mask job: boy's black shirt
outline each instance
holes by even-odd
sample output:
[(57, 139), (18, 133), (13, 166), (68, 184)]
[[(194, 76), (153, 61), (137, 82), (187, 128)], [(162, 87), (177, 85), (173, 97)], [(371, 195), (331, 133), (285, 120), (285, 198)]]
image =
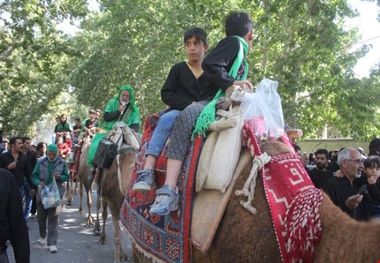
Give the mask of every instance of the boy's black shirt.
[[(219, 42), (215, 48), (204, 58), (202, 65), (203, 70), (209, 82), (203, 93), (201, 93), (201, 99), (212, 99), (215, 95), (220, 87), (224, 91), (234, 83), (235, 79), (227, 74), (230, 70), (236, 57), (240, 47), (239, 39), (233, 36), (228, 36)], [(244, 62), (239, 70), (239, 74), (242, 74), (244, 71)]]
[(207, 79), (203, 73), (197, 80), (189, 67), (185, 62), (181, 62), (174, 65), (171, 69), (161, 91), (161, 95), (162, 101), (166, 104), (172, 109), (182, 110), (195, 101), (199, 101), (201, 92), (207, 84)]

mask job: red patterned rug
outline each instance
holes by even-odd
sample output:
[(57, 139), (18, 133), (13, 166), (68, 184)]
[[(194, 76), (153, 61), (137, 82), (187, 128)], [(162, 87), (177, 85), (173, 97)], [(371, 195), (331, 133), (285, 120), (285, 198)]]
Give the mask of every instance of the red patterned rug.
[[(268, 203), (277, 240), (283, 262), (312, 262), (315, 247), (321, 238), (321, 224), (319, 214), (319, 208), (322, 201), (322, 197), (321, 193), (313, 184), (303, 166), (298, 156), (294, 153), (288, 153), (271, 156), (271, 161), (266, 165), (262, 171), (262, 179), (265, 191), (266, 198)], [(261, 154), (254, 132), (254, 128), (249, 123), (245, 123), (244, 128), (244, 133), (247, 140), (247, 145), (254, 156)]]
[[(185, 161), (182, 167), (177, 184), (179, 191), (180, 198), (179, 209), (164, 217), (150, 215), (149, 210), (155, 198), (155, 190), (145, 192), (135, 192), (129, 189), (128, 194), (125, 198), (121, 211), (121, 220), (124, 225), (144, 254), (152, 258), (158, 259), (165, 262), (190, 262), (190, 245), (191, 207), (193, 196), (193, 186), (197, 164), (203, 143), (202, 137), (197, 137), (190, 148)], [(143, 167), (145, 156), (145, 149), (151, 137), (158, 120), (158, 116), (154, 115), (147, 118), (142, 139), (142, 145), (141, 150), (138, 155), (135, 170), (132, 176), (131, 188), (136, 178), (135, 172)], [(161, 187), (165, 180), (166, 168), (166, 149), (164, 149), (157, 161), (155, 174), (157, 188)]]

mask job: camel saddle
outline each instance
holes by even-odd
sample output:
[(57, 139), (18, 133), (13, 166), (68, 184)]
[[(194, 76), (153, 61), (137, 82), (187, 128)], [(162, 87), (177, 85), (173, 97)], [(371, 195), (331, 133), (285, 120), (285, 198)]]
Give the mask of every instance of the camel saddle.
[(141, 149), (138, 153), (135, 169), (132, 175), (130, 187), (123, 203), (121, 210), (121, 221), (136, 243), (135, 247), (147, 257), (153, 259), (153, 262), (190, 262), (190, 235), (191, 215), (195, 173), (199, 156), (204, 141), (202, 137), (197, 137), (193, 142), (188, 152), (179, 175), (177, 186), (179, 190), (179, 209), (166, 216), (153, 216), (149, 214), (149, 210), (155, 199), (156, 193), (154, 192), (164, 184), (166, 174), (167, 148), (164, 148), (157, 160), (155, 172), (156, 188), (146, 192), (132, 191), (133, 182), (137, 179), (136, 171), (143, 168), (145, 157), (145, 150), (159, 119), (159, 115), (157, 115), (148, 116), (145, 122), (144, 133), (142, 137), (142, 144)]

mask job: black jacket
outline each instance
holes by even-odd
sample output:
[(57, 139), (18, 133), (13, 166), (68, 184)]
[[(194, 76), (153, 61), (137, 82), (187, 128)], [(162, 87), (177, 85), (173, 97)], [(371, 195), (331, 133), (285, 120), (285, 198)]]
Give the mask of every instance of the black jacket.
[[(9, 171), (14, 175), (14, 176), (19, 187), (23, 185), (25, 180), (26, 180), (31, 187), (33, 187), (31, 180), (32, 167), (31, 169), (30, 164), (26, 155), (22, 153), (20, 153), (17, 160), (16, 167), (15, 169)], [(9, 150), (8, 152), (0, 154), (0, 167), (6, 169), (7, 169), (8, 165), (14, 161), (14, 157)]]
[[(201, 95), (201, 99), (209, 99), (214, 97), (220, 87), (224, 91), (234, 83), (235, 79), (228, 75), (228, 71), (229, 72), (238, 53), (240, 45), (239, 40), (235, 37), (229, 36), (219, 42), (215, 48), (205, 57), (202, 63), (202, 67), (207, 78), (209, 82), (206, 89)], [(240, 76), (244, 71), (244, 62), (238, 71)]]
[(7, 240), (11, 241), (15, 257), (17, 263), (29, 263), (30, 253), (30, 249), (28, 232), (23, 215), (22, 206), (20, 198), (19, 190), (13, 175), (7, 170), (0, 168), (0, 247), (4, 248)]

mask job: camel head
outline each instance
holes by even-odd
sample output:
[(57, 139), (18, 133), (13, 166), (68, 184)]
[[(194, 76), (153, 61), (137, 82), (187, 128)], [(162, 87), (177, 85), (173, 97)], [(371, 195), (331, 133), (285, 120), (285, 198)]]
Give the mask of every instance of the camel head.
[[(125, 144), (131, 147), (136, 151), (139, 150), (140, 146), (140, 141), (136, 133), (131, 129), (123, 122), (116, 122), (113, 127), (108, 136), (113, 142), (118, 144), (120, 150), (123, 144)], [(121, 141), (120, 138), (124, 138)]]
[(267, 139), (269, 140), (265, 140), (260, 143), (260, 147), (262, 152), (266, 152), (268, 155), (272, 156), (285, 153), (289, 153), (293, 152), (291, 148), (285, 144), (280, 141), (273, 139)]
[[(116, 122), (114, 127), (110, 134), (113, 141), (119, 145), (118, 149), (117, 162), (118, 171), (117, 172), (120, 189), (124, 196), (127, 194), (127, 190), (129, 186), (131, 176), (134, 169), (136, 158), (136, 153), (140, 147), (140, 142), (138, 137), (133, 130), (132, 130), (123, 122)], [(121, 141), (120, 138), (124, 138)]]
[(136, 150), (131, 147), (132, 146), (127, 145), (123, 145), (119, 150), (119, 152), (117, 156), (117, 164), (118, 169), (117, 173), (119, 184), (120, 189), (124, 196), (125, 194), (126, 196), (130, 183), (132, 174), (135, 166), (136, 156)]

